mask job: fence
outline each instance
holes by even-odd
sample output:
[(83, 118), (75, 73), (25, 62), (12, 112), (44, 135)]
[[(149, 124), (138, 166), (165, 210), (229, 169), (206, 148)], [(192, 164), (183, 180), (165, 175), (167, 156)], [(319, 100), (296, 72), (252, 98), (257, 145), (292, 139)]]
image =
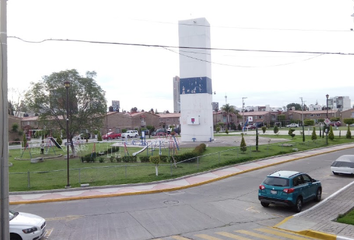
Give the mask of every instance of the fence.
[[(326, 146), (325, 138), (314, 141), (310, 141), (302, 143), (281, 143), (255, 146), (248, 146), (246, 151), (242, 152), (240, 147), (231, 148), (227, 150), (203, 155), (175, 163), (173, 161), (168, 163), (159, 164), (158, 169), (159, 175), (155, 176), (155, 165), (151, 163), (112, 163), (107, 166), (98, 166), (78, 168), (70, 168), (69, 172), (70, 182), (71, 186), (78, 186), (89, 183), (91, 186), (110, 185), (116, 185), (130, 183), (148, 182), (179, 177), (204, 171), (223, 166), (235, 164), (257, 159), (270, 157), (275, 155), (286, 154), (296, 151), (301, 151)], [(10, 191), (39, 190), (48, 189), (63, 188), (67, 183), (67, 169), (60, 169), (62, 170), (44, 171), (20, 172), (9, 172)]]

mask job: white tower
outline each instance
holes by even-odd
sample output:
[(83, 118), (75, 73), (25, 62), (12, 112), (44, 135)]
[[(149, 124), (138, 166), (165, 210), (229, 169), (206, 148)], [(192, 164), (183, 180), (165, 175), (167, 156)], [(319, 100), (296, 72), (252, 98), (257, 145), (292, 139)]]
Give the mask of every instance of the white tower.
[(181, 103), (180, 107), (181, 113), (180, 117), (181, 129), (181, 141), (210, 141), (214, 139), (213, 129), (212, 102), (212, 92), (210, 44), (210, 26), (205, 18), (200, 18), (180, 21), (179, 22), (179, 47), (190, 47), (193, 49), (184, 48), (180, 48), (180, 97)]

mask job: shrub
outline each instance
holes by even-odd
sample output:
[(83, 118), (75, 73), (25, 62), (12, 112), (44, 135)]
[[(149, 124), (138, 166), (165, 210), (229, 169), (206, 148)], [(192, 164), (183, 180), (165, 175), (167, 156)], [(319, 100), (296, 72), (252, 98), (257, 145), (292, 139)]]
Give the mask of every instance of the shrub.
[(243, 153), (247, 150), (246, 144), (244, 139), (244, 135), (242, 132), (241, 136), (242, 135), (241, 143), (240, 144), (240, 148)]
[(189, 160), (188, 162), (195, 162), (196, 160), (196, 158), (198, 155), (192, 152), (185, 152), (187, 153), (182, 153), (184, 154), (174, 156), (175, 160), (179, 162), (182, 161), (190, 159)]
[(262, 126), (262, 130), (264, 134), (265, 133), (267, 128), (265, 127), (267, 126)]
[(334, 140), (334, 135), (333, 130), (331, 125), (330, 128), (328, 137), (330, 140)]
[(229, 132), (227, 128), (225, 131), (226, 134), (229, 134)]
[(110, 156), (110, 162), (112, 162), (113, 163), (115, 159), (115, 157), (114, 156)]
[(317, 139), (316, 130), (315, 132), (315, 127), (313, 127), (313, 131), (311, 137), (311, 138), (313, 141)]
[(276, 135), (279, 131), (278, 125), (277, 127), (276, 124), (273, 130)]
[(98, 132), (97, 141), (102, 141), (102, 137), (100, 132)]
[(288, 132), (288, 135), (292, 137), (293, 139), (295, 135), (293, 132), (296, 130), (291, 128), (290, 128)]
[(347, 134), (346, 132), (346, 137), (347, 139), (351, 139), (351, 132), (350, 127), (348, 124)]
[(150, 156), (141, 156), (139, 157), (140, 161), (140, 162), (145, 163), (150, 161)]
[(62, 140), (60, 136), (58, 136), (56, 140), (59, 145), (62, 145)]
[(206, 150), (206, 145), (203, 143), (195, 147), (195, 149), (191, 152), (197, 155), (199, 155), (203, 154)]
[(216, 132), (219, 133), (220, 131), (220, 127), (216, 127)]
[(157, 165), (160, 163), (160, 156), (158, 155), (156, 156), (151, 156), (149, 157), (149, 161), (154, 164)]
[(102, 157), (100, 157), (99, 160), (100, 163), (103, 163), (104, 162), (104, 158)]
[(137, 160), (137, 156), (123, 156), (122, 159), (123, 162), (136, 162)]
[(17, 132), (19, 127), (19, 125), (15, 123), (12, 125), (12, 130), (10, 131), (14, 132)]

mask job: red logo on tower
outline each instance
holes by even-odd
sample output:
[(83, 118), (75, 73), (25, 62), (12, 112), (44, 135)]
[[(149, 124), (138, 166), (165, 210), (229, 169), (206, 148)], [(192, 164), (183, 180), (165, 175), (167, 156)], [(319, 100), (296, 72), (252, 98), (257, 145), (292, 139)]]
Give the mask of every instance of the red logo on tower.
[(191, 118), (192, 125), (193, 124), (195, 123), (195, 118)]

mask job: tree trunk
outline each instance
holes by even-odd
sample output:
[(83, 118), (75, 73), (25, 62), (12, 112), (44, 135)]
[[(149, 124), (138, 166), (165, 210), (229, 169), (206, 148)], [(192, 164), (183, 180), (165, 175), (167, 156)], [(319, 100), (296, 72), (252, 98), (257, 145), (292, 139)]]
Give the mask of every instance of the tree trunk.
[(155, 165), (155, 171), (157, 177), (158, 175), (158, 165)]

